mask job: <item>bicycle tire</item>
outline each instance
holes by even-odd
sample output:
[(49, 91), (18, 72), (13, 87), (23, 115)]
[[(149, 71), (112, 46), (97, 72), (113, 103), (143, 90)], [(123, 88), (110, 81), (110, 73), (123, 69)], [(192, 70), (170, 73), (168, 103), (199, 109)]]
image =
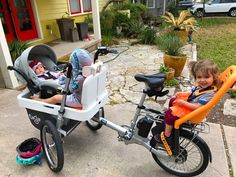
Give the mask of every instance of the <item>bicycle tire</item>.
[[(62, 170), (64, 163), (64, 155), (61, 137), (60, 137), (58, 132), (55, 126), (51, 121), (47, 120), (45, 121), (44, 121), (42, 126), (40, 130), (40, 133), (43, 151), (44, 156), (49, 167), (53, 172), (58, 172)], [(56, 153), (53, 153), (54, 148), (56, 151)], [(51, 142), (49, 142), (49, 139), (51, 139)], [(52, 159), (55, 158), (56, 155), (56, 159)]]
[[(201, 142), (204, 140), (200, 140), (200, 136), (199, 138), (198, 136), (193, 139), (193, 134), (187, 131), (183, 130), (181, 130), (180, 135), (180, 145), (182, 152), (182, 156), (187, 156), (185, 157), (186, 158), (182, 157), (185, 161), (185, 162), (181, 165), (186, 167), (190, 167), (185, 164), (184, 164), (188, 159), (189, 161), (189, 155), (190, 153), (186, 149), (188, 146), (185, 148), (183, 148), (183, 144), (181, 144), (181, 142), (183, 143), (186, 139), (191, 144), (192, 142), (191, 149), (194, 145), (198, 151), (200, 159), (201, 157), (199, 164), (194, 168), (190, 170), (184, 171), (186, 170), (181, 170), (180, 166), (174, 157), (173, 157), (168, 156), (167, 152), (165, 151), (162, 152), (166, 154), (166, 160), (162, 159), (154, 154), (152, 152), (152, 155), (157, 164), (162, 168), (169, 173), (177, 176), (190, 177), (195, 176), (200, 174), (207, 168), (209, 161), (209, 155), (206, 150), (205, 144)], [(150, 142), (151, 142), (151, 146), (155, 148), (157, 144), (154, 139), (153, 137)], [(192, 161), (196, 161), (197, 157), (195, 157)], [(192, 152), (192, 149), (189, 150)], [(191, 159), (190, 162), (192, 163)], [(169, 160), (169, 162), (166, 161)]]

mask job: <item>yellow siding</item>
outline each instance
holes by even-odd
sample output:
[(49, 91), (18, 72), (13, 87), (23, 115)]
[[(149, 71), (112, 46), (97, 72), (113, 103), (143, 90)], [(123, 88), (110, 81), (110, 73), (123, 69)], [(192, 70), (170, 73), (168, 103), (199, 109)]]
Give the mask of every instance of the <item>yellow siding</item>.
[[(49, 42), (57, 39), (60, 38), (60, 35), (56, 19), (62, 18), (62, 16), (66, 13), (64, 12), (69, 12), (68, 3), (67, 5), (67, 0), (46, 0), (48, 1), (42, 0), (36, 0), (36, 4), (38, 12), (39, 21), (40, 21), (41, 28), (43, 35), (43, 39), (37, 42), (32, 43), (32, 45)], [(70, 17), (74, 19), (75, 19), (75, 23), (78, 22), (83, 22), (86, 15), (77, 15), (79, 16)], [(46, 26), (50, 26), (51, 30), (46, 29)], [(67, 17), (67, 15), (63, 16), (66, 17)]]
[(99, 9), (101, 12), (102, 9), (109, 0), (99, 0)]

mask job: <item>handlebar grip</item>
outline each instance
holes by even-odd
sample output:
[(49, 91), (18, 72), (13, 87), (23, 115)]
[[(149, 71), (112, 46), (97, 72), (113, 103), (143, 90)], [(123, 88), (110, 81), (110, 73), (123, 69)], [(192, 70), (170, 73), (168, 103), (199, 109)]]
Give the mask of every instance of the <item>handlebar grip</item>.
[(117, 54), (118, 52), (118, 51), (114, 49), (110, 49), (109, 51), (108, 49), (108, 53), (112, 53)]

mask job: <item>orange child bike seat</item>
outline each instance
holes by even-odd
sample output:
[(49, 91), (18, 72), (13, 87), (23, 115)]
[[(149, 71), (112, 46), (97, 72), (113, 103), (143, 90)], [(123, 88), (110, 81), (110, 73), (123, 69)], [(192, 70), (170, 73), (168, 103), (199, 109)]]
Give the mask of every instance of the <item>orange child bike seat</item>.
[(216, 105), (221, 98), (236, 82), (236, 65), (231, 65), (233, 66), (228, 67), (225, 71), (221, 73), (219, 79), (222, 84), (220, 88), (216, 93), (214, 97), (206, 104), (184, 116), (175, 121), (174, 127), (175, 129), (179, 129), (180, 125), (188, 121), (190, 121), (195, 124), (197, 124), (201, 122), (206, 116), (211, 109), (212, 109), (214, 105)]

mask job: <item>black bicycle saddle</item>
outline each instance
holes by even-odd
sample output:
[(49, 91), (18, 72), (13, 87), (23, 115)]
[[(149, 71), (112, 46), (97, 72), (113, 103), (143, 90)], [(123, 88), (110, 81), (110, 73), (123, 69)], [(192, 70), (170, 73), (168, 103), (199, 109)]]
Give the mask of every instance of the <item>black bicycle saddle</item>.
[(140, 82), (144, 82), (151, 88), (156, 88), (163, 87), (164, 82), (166, 78), (166, 75), (163, 73), (156, 73), (158, 74), (148, 75), (141, 74), (137, 74), (133, 77), (138, 81)]

